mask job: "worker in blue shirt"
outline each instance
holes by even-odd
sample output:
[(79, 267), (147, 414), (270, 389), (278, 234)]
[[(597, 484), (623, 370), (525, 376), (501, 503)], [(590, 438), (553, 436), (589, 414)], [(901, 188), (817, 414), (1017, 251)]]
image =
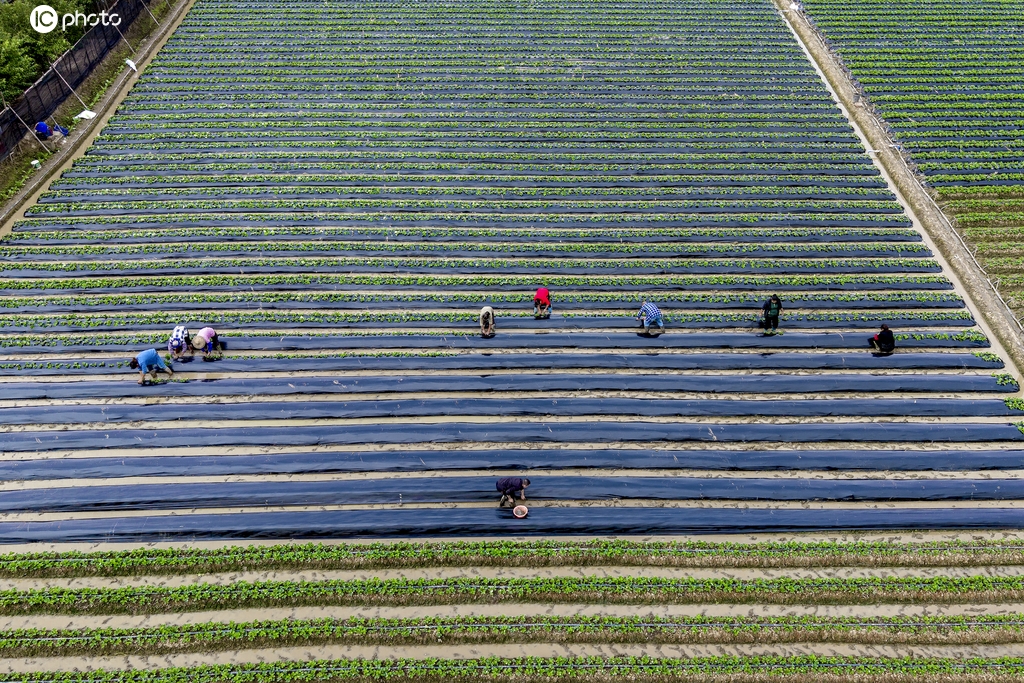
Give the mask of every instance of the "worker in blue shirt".
[(152, 372), (152, 378), (155, 382), (156, 373), (160, 372), (164, 372), (173, 377), (173, 370), (165, 363), (163, 359), (155, 349), (149, 349), (140, 353), (130, 361), (129, 367), (139, 370), (140, 376), (138, 382), (139, 385), (144, 385)]
[(651, 334), (650, 329), (652, 324), (656, 324), (659, 328), (658, 335), (665, 330), (665, 326), (662, 314), (656, 305), (645, 300), (642, 305), (636, 317), (638, 321), (641, 321), (644, 328), (644, 334)]

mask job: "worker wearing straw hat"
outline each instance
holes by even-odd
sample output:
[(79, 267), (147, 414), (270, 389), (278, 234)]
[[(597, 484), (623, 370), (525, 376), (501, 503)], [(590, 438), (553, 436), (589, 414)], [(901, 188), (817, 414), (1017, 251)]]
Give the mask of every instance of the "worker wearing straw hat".
[(203, 354), (204, 360), (209, 359), (213, 359), (213, 354), (223, 348), (216, 332), (212, 327), (203, 327), (192, 339), (192, 347)]

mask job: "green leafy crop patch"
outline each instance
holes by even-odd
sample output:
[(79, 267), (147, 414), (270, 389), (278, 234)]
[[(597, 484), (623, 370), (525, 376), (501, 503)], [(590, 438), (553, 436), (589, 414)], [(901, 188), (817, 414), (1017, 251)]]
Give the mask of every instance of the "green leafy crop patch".
[[(655, 566), (710, 568), (749, 567), (813, 567), (986, 566), (1015, 565), (1024, 561), (1024, 550), (1017, 543), (990, 540), (901, 542), (885, 541), (858, 541), (846, 542), (806, 541), (742, 543), (701, 541), (669, 541), (649, 542), (602, 539), (590, 541), (556, 540), (509, 541), (437, 541), (374, 543), (227, 546), (223, 548), (144, 548), (128, 550), (15, 553), (0, 555), (0, 577), (52, 577), (166, 575), (184, 573), (292, 570), (382, 569), (432, 567), (513, 566), (521, 567), (600, 566), (644, 567)], [(1010, 408), (1022, 399), (1005, 399)]]
[[(1024, 661), (1013, 659), (862, 658), (807, 656), (781, 657), (745, 657), (721, 656), (680, 659), (657, 659), (645, 657), (563, 657), (548, 659), (538, 657), (515, 659), (489, 658), (454, 660), (437, 659), (333, 660), (215, 665), (151, 670), (80, 672), (59, 674), (59, 680), (69, 683), (176, 683), (232, 680), (241, 683), (289, 683), (303, 681), (493, 681), (513, 679), (527, 683), (555, 680), (583, 680), (690, 681), (799, 681), (808, 678), (848, 681), (871, 679), (927, 680), (934, 677), (980, 680), (993, 675), (1010, 677), (1019, 676), (1024, 669)], [(54, 680), (55, 673), (30, 673), (6, 680), (30, 683)]]
[(401, 619), (369, 618), (260, 621), (241, 623), (208, 623), (150, 628), (31, 629), (0, 632), (0, 651), (9, 657), (153, 654), (224, 650), (340, 644), (383, 646), (454, 644), (542, 643), (767, 644), (832, 642), (837, 639), (852, 643), (881, 644), (1015, 643), (1024, 641), (1024, 615), (1011, 614), (980, 618), (963, 616), (875, 618), (763, 617), (685, 617), (681, 618), (581, 616), (574, 617), (520, 616)]
[[(883, 117), (894, 139), (907, 153), (919, 172), (936, 189), (946, 213), (950, 215), (988, 273), (1013, 276), (1022, 272), (1018, 229), (1024, 224), (1021, 131), (1024, 127), (1024, 108), (1012, 91), (1020, 81), (1018, 63), (1006, 60), (1005, 45), (1019, 46), (1019, 8), (1009, 4), (992, 3), (980, 15), (964, 5), (947, 0), (930, 3), (927, 15), (911, 1), (884, 2), (872, 0), (854, 5), (830, 0), (809, 0), (803, 4), (824, 38), (846, 64), (866, 100)], [(1011, 293), (999, 277), (993, 279), (1004, 295)], [(950, 50), (940, 55), (937, 45), (950, 45)], [(1018, 302), (1013, 303), (1016, 317), (1023, 315)]]
[(908, 603), (920, 601), (968, 603), (984, 600), (1018, 600), (1024, 597), (1024, 577), (976, 577), (825, 579), (672, 579), (637, 577), (604, 577), (524, 579), (494, 579), (474, 578), (239, 582), (225, 585), (199, 584), (170, 588), (150, 586), (106, 589), (79, 589), (57, 588), (0, 591), (0, 614), (72, 613), (101, 614), (145, 614), (172, 611), (325, 605), (382, 605), (493, 604), (528, 602), (643, 604), (715, 602), (789, 604), (872, 604), (878, 601)]

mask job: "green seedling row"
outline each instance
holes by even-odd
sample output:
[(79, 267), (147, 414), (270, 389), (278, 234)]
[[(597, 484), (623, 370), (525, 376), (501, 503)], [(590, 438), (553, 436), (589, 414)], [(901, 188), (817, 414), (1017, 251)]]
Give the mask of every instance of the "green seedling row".
[(687, 578), (605, 577), (522, 579), (496, 579), (474, 578), (239, 582), (225, 585), (195, 584), (178, 587), (149, 586), (118, 588), (54, 588), (0, 591), (0, 614), (144, 614), (166, 612), (324, 605), (409, 605), (539, 603), (687, 604), (711, 602), (789, 604), (854, 604), (935, 602), (957, 604), (1024, 600), (1024, 577), (969, 576), (959, 577), (768, 579), (701, 579)]
[[(204, 304), (223, 303), (253, 303), (270, 304), (286, 302), (297, 302), (313, 304), (350, 302), (370, 304), (385, 303), (434, 302), (442, 305), (467, 302), (532, 305), (533, 291), (510, 292), (462, 291), (455, 293), (428, 292), (402, 293), (361, 293), (357, 291), (298, 291), (284, 292), (163, 293), (37, 297), (0, 297), (0, 309), (29, 308), (36, 306), (150, 306), (174, 303), (191, 303), (202, 309)], [(962, 305), (963, 301), (955, 292), (912, 291), (908, 292), (888, 292), (806, 293), (792, 297), (804, 302), (828, 302), (840, 307), (845, 303), (869, 300), (880, 303), (949, 303)], [(742, 303), (759, 308), (772, 292), (688, 293), (664, 292), (656, 294), (659, 304), (681, 306), (697, 303), (731, 304)], [(616, 303), (630, 299), (638, 304), (649, 295), (639, 291), (587, 292), (572, 291), (557, 294), (560, 306), (582, 303)]]
[[(692, 541), (652, 542), (613, 540), (575, 541), (538, 540), (534, 541), (418, 542), (228, 546), (223, 548), (143, 548), (130, 550), (11, 553), (0, 555), (0, 577), (41, 577), (111, 576), (302, 569), (381, 569), (439, 566), (588, 566), (593, 565), (711, 567), (950, 566), (1014, 565), (1024, 563), (1024, 541), (933, 541), (906, 543), (888, 541), (838, 542), (767, 542), (751, 543)], [(1023, 399), (1011, 398), (1006, 405), (1024, 407)]]
[(345, 681), (387, 682), (426, 681), (515, 681), (525, 683), (558, 680), (669, 682), (746, 681), (753, 683), (773, 681), (914, 681), (954, 680), (965, 681), (1013, 680), (1024, 673), (1024, 660), (1011, 658), (993, 659), (976, 658), (942, 659), (916, 657), (898, 658), (855, 658), (808, 656), (784, 657), (745, 657), (724, 656), (677, 659), (575, 657), (506, 659), (501, 658), (453, 660), (435, 659), (327, 660), (249, 664), (206, 665), (189, 668), (80, 672), (44, 672), (24, 674), (0, 674), (3, 683), (209, 683), (297, 683)]
[(651, 616), (624, 617), (575, 617), (519, 616), (404, 619), (365, 618), (262, 621), (238, 623), (209, 622), (197, 624), (143, 628), (35, 629), (0, 631), (0, 654), (9, 657), (158, 655), (199, 651), (328, 645), (399, 646), (422, 645), (547, 643), (749, 644), (831, 643), (943, 645), (948, 644), (1007, 644), (1024, 642), (1024, 614), (987, 616), (838, 618), (802, 617), (712, 617), (662, 618)]
[[(0, 288), (13, 291), (25, 289), (80, 290), (104, 288), (125, 288), (150, 286), (169, 289), (203, 286), (234, 287), (241, 289), (256, 286), (288, 286), (300, 288), (331, 285), (385, 287), (534, 288), (540, 279), (537, 275), (497, 274), (493, 275), (357, 274), (284, 274), (159, 276), (136, 276), (29, 279), (8, 279), (0, 282)], [(911, 290), (921, 286), (936, 285), (949, 286), (949, 281), (942, 275), (850, 275), (842, 274), (820, 275), (631, 275), (616, 276), (555, 274), (543, 276), (543, 282), (552, 288), (565, 287), (579, 288), (583, 287), (652, 288), (714, 288), (718, 286), (745, 287), (752, 289), (773, 288), (828, 288), (855, 285)]]
[(873, 252), (929, 256), (931, 250), (921, 243), (816, 243), (796, 244), (786, 243), (760, 244), (702, 243), (640, 243), (588, 242), (535, 244), (520, 242), (455, 242), (351, 241), (323, 242), (286, 241), (282, 242), (203, 242), (128, 244), (29, 246), (0, 246), (0, 257), (29, 258), (33, 256), (54, 255), (74, 259), (85, 256), (169, 254), (232, 252), (406, 252), (428, 253), (435, 252), (492, 252), (502, 254), (528, 253), (548, 251), (572, 254), (598, 253), (623, 255), (653, 253), (712, 255), (716, 252), (760, 253), (765, 251), (790, 252), (817, 252), (828, 255), (845, 252)]

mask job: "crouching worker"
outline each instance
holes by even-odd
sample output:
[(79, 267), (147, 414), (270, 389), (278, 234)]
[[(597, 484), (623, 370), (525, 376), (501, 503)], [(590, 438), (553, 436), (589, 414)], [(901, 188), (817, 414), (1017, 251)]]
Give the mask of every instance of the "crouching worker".
[(665, 326), (662, 314), (656, 305), (645, 300), (642, 305), (636, 317), (641, 323), (644, 328), (644, 334), (651, 334), (651, 325), (657, 325), (659, 335), (665, 330)]
[[(163, 359), (155, 349), (150, 349), (140, 353), (130, 361), (129, 367), (138, 370), (140, 374), (138, 385), (145, 385), (148, 378), (155, 381), (157, 372), (164, 372), (173, 377), (173, 370), (165, 363)], [(152, 378), (148, 377), (152, 373)]]
[(893, 333), (886, 324), (882, 324), (880, 332), (868, 339), (869, 344), (880, 353), (884, 355), (891, 355), (895, 349), (895, 338)]
[(517, 494), (520, 500), (525, 500), (525, 490), (530, 484), (530, 480), (525, 478), (511, 477), (506, 477), (498, 480), (496, 484), (496, 489), (501, 495), (499, 503), (499, 507), (504, 507), (506, 500), (510, 505), (514, 507)]
[(212, 360), (218, 356), (212, 355), (221, 350), (222, 345), (215, 330), (210, 327), (203, 327), (192, 339), (192, 345), (193, 349), (202, 353), (204, 361), (207, 359)]
[(481, 336), (485, 338), (491, 338), (495, 336), (495, 317), (493, 309), (491, 306), (484, 306), (481, 310), (479, 320), (481, 331)]
[(191, 341), (192, 337), (186, 326), (179, 325), (174, 328), (168, 341), (167, 347), (168, 351), (174, 359), (185, 357), (191, 358), (194, 352)]
[(550, 318), (552, 306), (548, 288), (542, 286), (536, 290), (533, 302), (534, 306), (534, 314), (536, 319)]

